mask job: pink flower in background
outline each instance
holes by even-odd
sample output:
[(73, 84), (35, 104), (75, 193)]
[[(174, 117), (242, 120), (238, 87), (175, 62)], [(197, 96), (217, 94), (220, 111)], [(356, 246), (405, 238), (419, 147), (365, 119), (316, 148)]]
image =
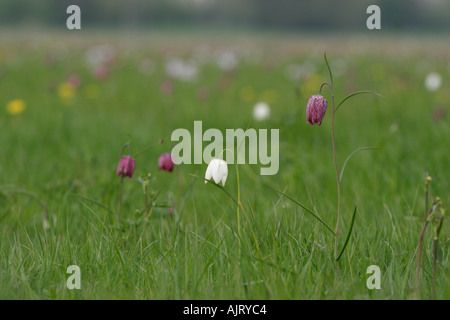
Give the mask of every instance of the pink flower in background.
[(174, 163), (172, 159), (172, 157), (170, 153), (164, 153), (159, 157), (158, 166), (160, 170), (164, 170), (170, 172), (172, 172), (174, 168)]
[(230, 84), (231, 81), (229, 77), (225, 76), (223, 76), (217, 81), (217, 85), (219, 89), (219, 90), (224, 91), (227, 89)]
[(205, 87), (199, 87), (197, 91), (197, 95), (200, 100), (204, 100), (208, 98), (209, 96), (209, 90)]
[(312, 125), (316, 124), (321, 125), (324, 116), (326, 112), (327, 106), (327, 102), (325, 98), (323, 96), (319, 95), (315, 95), (311, 96), (307, 104), (306, 116), (307, 122), (308, 123)]
[(98, 79), (103, 79), (107, 77), (108, 75), (108, 68), (105, 66), (100, 66), (94, 70), (94, 76)]
[(80, 78), (78, 77), (80, 76), (75, 75), (71, 75), (68, 79), (67, 83), (68, 82), (73, 88), (78, 88), (80, 86), (81, 82)]
[(439, 107), (434, 110), (432, 115), (435, 122), (438, 122), (444, 119), (446, 115), (446, 109), (443, 107)]
[(135, 160), (130, 156), (124, 156), (120, 159), (119, 164), (117, 170), (117, 175), (120, 176), (132, 178), (135, 168)]
[(170, 80), (166, 80), (161, 84), (160, 89), (160, 91), (165, 95), (171, 95), (173, 92), (173, 86), (171, 81)]

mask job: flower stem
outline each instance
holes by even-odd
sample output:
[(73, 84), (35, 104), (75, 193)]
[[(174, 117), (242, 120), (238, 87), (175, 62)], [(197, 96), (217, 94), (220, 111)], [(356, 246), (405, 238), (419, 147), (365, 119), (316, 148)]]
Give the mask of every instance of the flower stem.
[(148, 198), (147, 186), (145, 183), (144, 187), (144, 191), (145, 203), (145, 214), (147, 215), (149, 211)]
[(431, 209), (430, 212), (428, 208), (429, 186), (429, 182), (430, 181), (426, 180), (425, 187), (425, 221), (419, 236), (418, 251), (417, 256), (416, 277), (416, 287), (417, 291), (419, 291), (420, 283), (420, 270), (422, 262), (423, 250), (423, 241), (424, 235), (429, 224), (428, 217), (431, 212)]
[(238, 168), (237, 159), (236, 160), (236, 166), (237, 184), (237, 217), (238, 229), (239, 247), (239, 254), (240, 256), (241, 248), (241, 241), (240, 222), (240, 206), (242, 206), (241, 202), (240, 201), (240, 183), (239, 172)]
[(336, 151), (335, 134), (335, 107), (334, 94), (332, 91), (332, 103), (333, 107), (332, 118), (332, 138), (333, 154), (336, 173), (337, 184), (338, 200), (338, 213), (336, 226), (335, 233), (336, 237), (335, 238), (335, 259), (337, 259), (338, 255), (338, 240), (339, 230), (341, 211), (341, 201), (340, 180), (339, 170), (338, 168)]
[(435, 298), (435, 294), (436, 280), (436, 276), (437, 258), (438, 240), (439, 239), (434, 239), (433, 244), (433, 271), (432, 290), (432, 295), (433, 299)]
[(429, 223), (428, 223), (427, 219), (424, 223), (424, 224), (420, 233), (419, 240), (417, 257), (416, 276), (416, 288), (419, 292), (420, 280), (420, 270), (422, 262), (423, 248), (423, 241), (424, 235)]
[(332, 100), (332, 140), (333, 156), (336, 174), (337, 187), (338, 199), (338, 209), (336, 226), (335, 231), (335, 242), (334, 251), (335, 261), (338, 257), (338, 241), (341, 211), (341, 200), (340, 181), (340, 177), (339, 170), (337, 162), (337, 158), (335, 138), (335, 113), (336, 113), (334, 93), (332, 85), (325, 81), (321, 86), (319, 90), (319, 96), (323, 86), (326, 85), (330, 88)]
[(120, 223), (120, 219), (122, 204), (122, 189), (123, 179), (124, 175), (122, 173), (120, 183), (119, 197), (119, 201), (118, 218), (118, 223)]
[(442, 227), (443, 222), (443, 218), (442, 218), (435, 232), (434, 245), (433, 264), (433, 285), (432, 283), (433, 298), (435, 298), (436, 276), (438, 248), (439, 235)]

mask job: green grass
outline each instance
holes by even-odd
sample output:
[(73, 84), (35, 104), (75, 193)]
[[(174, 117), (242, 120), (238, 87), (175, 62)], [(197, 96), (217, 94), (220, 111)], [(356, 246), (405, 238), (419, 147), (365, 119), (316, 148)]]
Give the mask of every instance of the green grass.
[[(105, 40), (97, 37), (57, 37), (50, 41), (31, 41), (32, 36), (10, 40), (0, 46), (0, 250), (0, 299), (392, 299), (431, 298), (432, 268), (432, 232), (427, 232), (425, 239), (421, 291), (414, 293), (415, 252), (424, 215), (424, 172), (432, 176), (431, 194), (442, 198), (448, 209), (449, 198), (449, 125), (450, 77), (448, 49), (441, 55), (442, 43), (423, 52), (413, 45), (407, 51), (392, 38), (383, 43), (394, 48), (381, 53), (371, 53), (371, 43), (365, 50), (355, 50), (316, 39), (303, 42), (302, 38), (277, 39), (273, 35), (253, 43), (207, 38), (210, 51), (234, 47), (241, 61), (234, 72), (224, 73), (212, 61), (202, 64), (195, 82), (173, 81), (174, 93), (170, 96), (163, 95), (159, 88), (166, 78), (165, 63), (170, 56), (192, 57), (204, 41), (196, 37), (189, 45), (168, 38), (152, 43), (150, 35), (139, 42), (110, 35)], [(240, 212), (240, 237), (235, 203), (222, 191), (202, 181), (207, 165), (180, 165), (171, 173), (158, 170), (157, 161), (160, 154), (171, 150), (170, 134), (177, 128), (193, 130), (193, 120), (203, 120), (203, 129), (263, 128), (280, 130), (280, 170), (275, 176), (259, 176), (259, 165), (239, 166), (241, 199), (246, 212)], [(340, 248), (344, 243), (355, 204), (358, 210), (349, 244), (335, 269), (333, 235), (307, 212), (274, 190), (282, 190), (311, 209), (333, 228), (336, 223), (337, 200), (335, 175), (331, 147), (331, 111), (330, 107), (321, 126), (306, 125), (305, 110), (308, 99), (329, 76), (321, 48), (326, 49), (332, 70), (337, 61), (344, 61), (347, 67), (343, 74), (334, 73), (335, 93), (337, 102), (353, 91), (374, 90), (383, 96), (362, 95), (352, 98), (339, 109), (336, 118), (336, 136), (339, 166), (358, 147), (378, 147), (359, 152), (348, 162), (342, 181), (342, 212)], [(109, 43), (115, 50), (116, 58), (106, 79), (96, 80), (85, 62), (85, 52), (91, 45)], [(439, 246), (436, 299), (450, 299), (449, 229), (448, 218), (444, 223)], [(133, 155), (147, 148), (136, 160), (136, 172), (132, 179), (125, 179), (121, 226), (117, 222), (120, 178), (115, 174), (121, 148), (128, 141)], [(156, 178), (149, 188), (160, 193), (157, 201), (175, 206), (171, 216), (166, 208), (155, 208), (148, 222), (143, 221), (140, 212), (144, 207), (144, 195), (137, 176), (149, 173)], [(252, 121), (252, 106), (266, 95), (268, 90), (276, 91), (276, 99), (271, 100), (271, 118), (264, 122)], [(286, 65), (306, 63), (314, 65), (314, 76), (296, 82), (285, 76)], [(82, 83), (71, 99), (61, 99), (57, 87), (72, 74), (79, 74)], [(381, 290), (368, 290), (366, 270), (371, 264), (381, 267)], [(77, 264), (81, 269), (81, 290), (68, 290), (66, 268)], [(426, 73), (437, 70), (443, 77), (443, 86), (433, 93), (423, 86)], [(24, 100), (27, 108), (21, 114), (9, 115), (5, 105), (15, 97)], [(237, 180), (235, 166), (230, 164), (226, 190), (237, 196)], [(154, 62), (154, 73), (144, 74), (138, 70), (144, 57)], [(241, 89), (248, 86), (253, 88), (254, 96), (245, 101), (241, 98)], [(432, 115), (440, 107), (448, 113), (437, 122)], [(199, 99), (198, 88), (206, 88), (210, 95), (205, 99)], [(331, 103), (328, 88), (323, 88), (324, 97)], [(43, 204), (48, 212), (45, 229)]]

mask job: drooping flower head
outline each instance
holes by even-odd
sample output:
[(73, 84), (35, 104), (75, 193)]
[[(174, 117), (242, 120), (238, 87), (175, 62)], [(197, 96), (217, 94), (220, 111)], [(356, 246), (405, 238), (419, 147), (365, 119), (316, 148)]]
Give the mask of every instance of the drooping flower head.
[(117, 175), (120, 176), (132, 178), (135, 168), (135, 160), (130, 156), (124, 156), (120, 159), (117, 170)]
[(325, 115), (327, 107), (327, 102), (325, 98), (323, 96), (319, 95), (312, 95), (307, 103), (306, 116), (307, 123), (309, 123), (312, 125), (316, 124), (321, 125), (323, 118)]
[(172, 157), (170, 153), (164, 153), (159, 157), (158, 166), (160, 170), (162, 170), (169, 171), (167, 172), (172, 172), (174, 168), (174, 163), (172, 159)]
[[(212, 159), (208, 166), (205, 175), (205, 179), (210, 181), (211, 177), (217, 185), (220, 182), (222, 182), (223, 187), (224, 186), (227, 178), (228, 172), (227, 164), (224, 160), (215, 158), (213, 159)], [(207, 183), (207, 181), (204, 182)]]

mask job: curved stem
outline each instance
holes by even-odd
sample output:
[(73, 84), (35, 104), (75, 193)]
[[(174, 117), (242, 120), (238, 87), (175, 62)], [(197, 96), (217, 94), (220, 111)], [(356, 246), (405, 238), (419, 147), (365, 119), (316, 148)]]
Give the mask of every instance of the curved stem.
[(128, 153), (131, 154), (131, 149), (129, 143), (125, 143), (127, 144), (124, 144), (122, 148), (120, 153), (120, 157), (124, 156), (123, 155), (123, 153), (126, 147), (128, 149)]
[(324, 85), (327, 85), (329, 87), (332, 94), (333, 104), (333, 114), (334, 112), (334, 95), (332, 85), (331, 86), (328, 82), (325, 82), (320, 86), (319, 93), (320, 96), (322, 89)]
[[(223, 160), (222, 156), (225, 151), (227, 151), (231, 152), (231, 153), (233, 156), (234, 159), (234, 155), (232, 150), (226, 148), (222, 150), (221, 153), (220, 153), (218, 158)], [(236, 158), (236, 165), (237, 163), (237, 156)]]

